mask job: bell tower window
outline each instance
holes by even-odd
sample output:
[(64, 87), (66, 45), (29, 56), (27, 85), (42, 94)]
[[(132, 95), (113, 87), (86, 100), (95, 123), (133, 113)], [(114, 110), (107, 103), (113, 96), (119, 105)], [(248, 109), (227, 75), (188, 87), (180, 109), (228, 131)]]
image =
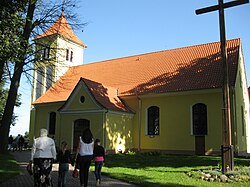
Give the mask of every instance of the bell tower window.
[(70, 56), (70, 62), (74, 61), (73, 60), (73, 51), (71, 51)]
[(71, 49), (66, 49), (66, 61), (74, 62), (73, 61), (73, 50)]
[(66, 59), (68, 62), (69, 58), (69, 49), (66, 49)]
[(43, 50), (43, 58), (45, 59), (49, 59), (50, 48), (49, 47), (45, 47)]

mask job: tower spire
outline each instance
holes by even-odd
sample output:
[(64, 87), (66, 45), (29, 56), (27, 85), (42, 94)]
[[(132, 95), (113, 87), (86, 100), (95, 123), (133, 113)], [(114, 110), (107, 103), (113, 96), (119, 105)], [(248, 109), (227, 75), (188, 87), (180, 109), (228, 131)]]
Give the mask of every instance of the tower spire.
[(62, 0), (62, 6), (61, 10), (62, 12), (62, 16), (64, 14), (64, 10), (65, 0)]

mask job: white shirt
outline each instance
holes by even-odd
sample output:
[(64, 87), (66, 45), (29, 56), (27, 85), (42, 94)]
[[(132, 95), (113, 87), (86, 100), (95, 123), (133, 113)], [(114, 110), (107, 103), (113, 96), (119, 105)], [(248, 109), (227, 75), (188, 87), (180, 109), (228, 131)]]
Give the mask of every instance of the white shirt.
[(46, 136), (42, 137), (40, 137), (35, 139), (34, 142), (31, 153), (31, 160), (33, 160), (33, 158), (52, 158), (56, 159), (56, 151), (55, 144), (54, 140)]
[(94, 141), (92, 141), (92, 142), (88, 144), (83, 142), (81, 136), (80, 139), (80, 149), (79, 154), (82, 156), (88, 156), (93, 155), (93, 147)]

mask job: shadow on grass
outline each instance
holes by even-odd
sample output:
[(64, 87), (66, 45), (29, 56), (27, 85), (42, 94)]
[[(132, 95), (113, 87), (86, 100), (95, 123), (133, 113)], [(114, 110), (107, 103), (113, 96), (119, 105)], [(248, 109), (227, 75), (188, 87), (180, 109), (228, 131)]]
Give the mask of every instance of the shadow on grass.
[[(192, 185), (186, 185), (178, 184), (170, 182), (164, 183), (165, 184), (154, 182), (150, 182), (149, 180), (151, 179), (148, 177), (143, 176), (139, 177), (138, 176), (136, 177), (137, 179), (135, 183), (135, 176), (132, 174), (124, 174), (120, 175), (118, 174), (114, 174), (110, 175), (109, 173), (103, 172), (103, 174), (107, 176), (114, 177), (122, 181), (129, 182), (132, 184), (132, 183), (139, 187), (167, 187), (165, 186), (174, 187), (195, 187)], [(134, 182), (131, 182), (132, 181)]]
[(8, 154), (0, 154), (0, 184), (7, 180), (8, 179), (9, 179), (19, 174), (20, 172), (20, 170), (17, 164), (12, 155)]

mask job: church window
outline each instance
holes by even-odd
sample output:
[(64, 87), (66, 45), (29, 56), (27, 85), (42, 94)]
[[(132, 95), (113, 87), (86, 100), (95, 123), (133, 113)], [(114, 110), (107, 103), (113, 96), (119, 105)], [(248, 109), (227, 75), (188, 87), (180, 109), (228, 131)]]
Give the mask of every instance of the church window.
[(243, 106), (241, 106), (241, 111), (242, 125), (242, 136), (245, 136), (245, 123), (244, 110)]
[(159, 125), (160, 127), (159, 118), (159, 107), (155, 106), (152, 106), (147, 109), (147, 135), (159, 135)]
[(70, 62), (74, 61), (73, 60), (73, 51), (71, 51), (70, 54)]
[(68, 62), (69, 58), (69, 49), (66, 49), (66, 59)]
[(80, 97), (80, 102), (83, 103), (85, 102), (85, 97), (83, 96)]
[(193, 129), (193, 135), (207, 135), (207, 106), (205, 104), (199, 103), (194, 105), (193, 105), (192, 109), (192, 113)]
[(45, 47), (43, 51), (43, 55), (44, 59), (49, 59), (50, 48), (49, 47)]
[(56, 113), (55, 112), (51, 112), (50, 114), (49, 112), (49, 130), (48, 130), (50, 135), (54, 135), (55, 134), (56, 120)]

